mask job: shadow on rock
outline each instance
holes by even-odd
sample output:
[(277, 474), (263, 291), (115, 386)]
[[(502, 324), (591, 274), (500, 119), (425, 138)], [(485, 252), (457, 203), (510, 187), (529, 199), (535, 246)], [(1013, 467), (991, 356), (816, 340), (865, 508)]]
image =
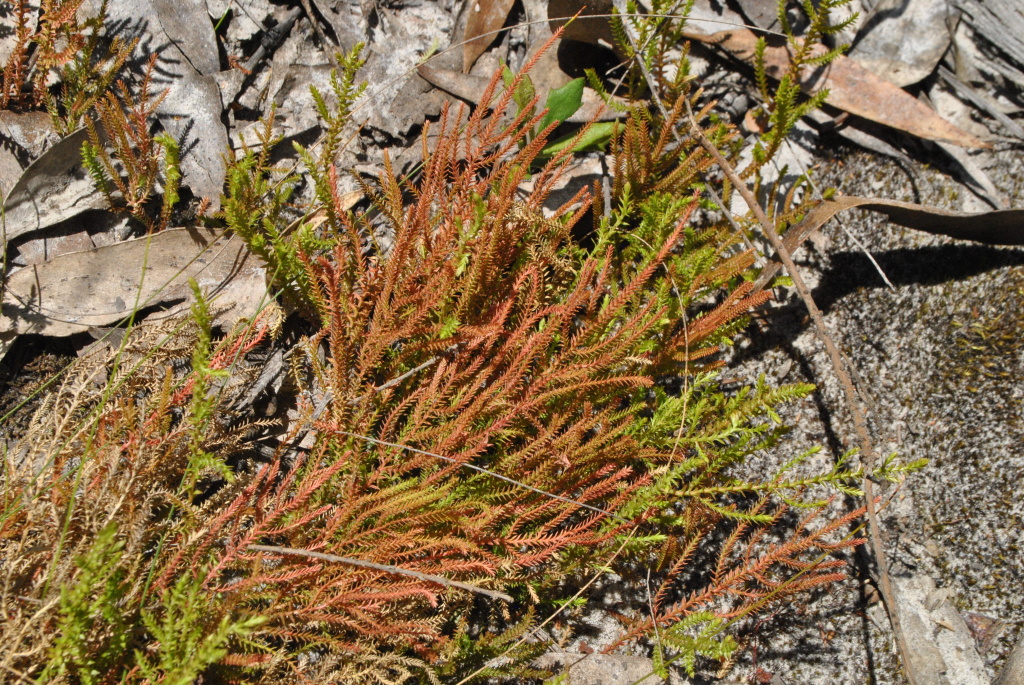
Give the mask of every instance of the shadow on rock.
[[(931, 247), (903, 248), (871, 254), (894, 286), (921, 285), (926, 286), (961, 280), (998, 268), (1024, 265), (1024, 250), (1018, 250), (978, 245), (944, 245)], [(866, 255), (860, 251), (838, 252), (830, 256), (831, 265), (811, 295), (821, 310), (827, 313), (838, 300), (861, 288), (885, 288), (886, 284)]]

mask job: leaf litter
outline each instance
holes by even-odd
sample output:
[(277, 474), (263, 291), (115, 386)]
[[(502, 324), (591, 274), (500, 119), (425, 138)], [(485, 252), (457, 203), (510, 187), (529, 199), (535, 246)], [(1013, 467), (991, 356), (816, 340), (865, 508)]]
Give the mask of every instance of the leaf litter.
[[(59, 337), (118, 323), (131, 314), (135, 301), (159, 309), (163, 317), (188, 307), (187, 279), (195, 276), (203, 287), (219, 294), (231, 317), (249, 318), (266, 298), (266, 272), (236, 239), (193, 229), (172, 229), (161, 233), (58, 256), (6, 274), (0, 333), (5, 353), (15, 335), (29, 333)], [(212, 24), (206, 21), (207, 2), (111, 2), (112, 15), (135, 30), (142, 50), (161, 50), (165, 58), (162, 85), (170, 89), (159, 111), (161, 125), (181, 142), (184, 181), (195, 195), (218, 205), (230, 132), (221, 118), (234, 97), (222, 101), (216, 78), (224, 76)], [(879, 30), (865, 33), (850, 57), (842, 57), (821, 73), (804, 75), (806, 91), (829, 88), (829, 105), (918, 138), (979, 150), (991, 149), (992, 144), (954, 125), (899, 86), (910, 85), (935, 72), (950, 41), (956, 40), (952, 30), (929, 32), (929, 41), (912, 41), (913, 52), (898, 50), (903, 24), (878, 19)], [(395, 81), (374, 106), (370, 129), (382, 132), (362, 152), (377, 161), (384, 142), (415, 142), (415, 120), (436, 110), (421, 105), (426, 93), (436, 105), (436, 91), (413, 80), (411, 54), (427, 55), (437, 41), (451, 40), (456, 24), (435, 15), (398, 12), (349, 0), (312, 0), (341, 48), (374, 34), (373, 56), (366, 70), (376, 85)], [(82, 131), (77, 131), (40, 154), (31, 149), (32, 161), (4, 198), (5, 249), (87, 212), (106, 208), (81, 165)], [(972, 213), (935, 209), (911, 203), (852, 196), (825, 200), (785, 237), (791, 250), (840, 211), (856, 207), (882, 213), (900, 225), (967, 240), (1008, 245), (1024, 244), (1021, 210)], [(464, 27), (463, 73), (490, 48), (523, 57), (525, 48), (494, 32), (505, 24), (513, 4), (504, 0), (481, 1), (468, 6)], [(1024, 85), (1023, 62), (1015, 34), (992, 20), (991, 12), (973, 0), (961, 0), (966, 22), (985, 44), (1003, 49), (1003, 57), (987, 67), (975, 61), (973, 66), (1014, 84)], [(271, 99), (287, 109), (291, 94), (308, 90), (315, 77), (300, 70), (298, 51), (312, 40), (307, 33), (285, 62), (274, 61), (275, 75), (257, 74), (238, 101), (259, 109), (259, 100), (245, 99), (274, 79)], [(425, 63), (418, 72), (432, 84), (471, 102), (480, 91), (480, 81), (454, 69)], [(756, 35), (747, 29), (733, 28), (711, 34), (690, 33), (689, 37), (751, 63)], [(285, 135), (297, 137), (313, 129), (299, 105), (282, 113)], [(769, 29), (775, 24), (768, 4), (745, 0), (739, 6), (755, 24)], [(909, 2), (902, 18), (924, 17), (939, 27), (937, 3)], [(782, 73), (789, 64), (784, 48), (769, 47), (765, 53), (769, 75)], [(249, 21), (251, 36), (266, 31), (269, 19), (282, 16), (280, 8), (266, 6), (264, 21)], [(1019, 11), (1009, 5), (1006, 22), (1011, 28), (1019, 18)], [(369, 32), (370, 20), (390, 25), (390, 31)], [(233, 135), (247, 123), (228, 114)], [(598, 44), (601, 31), (577, 25)], [(588, 88), (579, 97), (596, 105), (596, 94)], [(325, 73), (330, 60), (322, 58), (316, 67)], [(134, 274), (146, 262), (145, 278)], [(561, 2), (559, 15), (572, 9)], [(387, 41), (406, 40), (401, 47)], [(988, 107), (1006, 107), (993, 100)]]

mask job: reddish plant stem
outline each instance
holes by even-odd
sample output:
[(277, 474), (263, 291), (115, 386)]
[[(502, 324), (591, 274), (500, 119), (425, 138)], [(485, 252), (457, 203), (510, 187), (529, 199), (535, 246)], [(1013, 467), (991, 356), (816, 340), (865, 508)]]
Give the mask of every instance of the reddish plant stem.
[(843, 360), (842, 354), (829, 334), (822, 315), (789, 252), (772, 224), (746, 184), (698, 126), (687, 102), (691, 132), (716, 162), (751, 210), (790, 276), (794, 286), (805, 305), (828, 354), (830, 361), (842, 387), (846, 401), (851, 413), (863, 456), (865, 477), (863, 482), (868, 520), (870, 543), (877, 567), (878, 583), (900, 652), (905, 674), (910, 685), (915, 685), (917, 680), (911, 666), (910, 653), (898, 614), (889, 574), (887, 558), (882, 542), (882, 535), (875, 508), (874, 484), (869, 477), (875, 465), (876, 455), (870, 436), (865, 415), (857, 397), (857, 391)]

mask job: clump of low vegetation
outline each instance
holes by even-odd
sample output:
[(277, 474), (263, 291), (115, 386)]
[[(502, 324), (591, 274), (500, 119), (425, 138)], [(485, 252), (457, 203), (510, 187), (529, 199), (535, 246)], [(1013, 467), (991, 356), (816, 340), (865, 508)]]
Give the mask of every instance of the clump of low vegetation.
[[(756, 480), (737, 480), (731, 469), (766, 450), (783, 449), (786, 430), (775, 409), (812, 391), (806, 384), (772, 386), (762, 377), (739, 389), (722, 387), (720, 351), (771, 293), (753, 289), (754, 253), (702, 192), (712, 183), (729, 199), (707, 153), (686, 133), (690, 108), (707, 136), (735, 162), (735, 130), (713, 116), (688, 77), (686, 54), (666, 62), (676, 23), (666, 17), (627, 19), (649, 35), (627, 80), (633, 104), (609, 137), (615, 172), (609, 189), (584, 190), (550, 217), (541, 209), (590, 127), (556, 148), (547, 145), (556, 127), (524, 92), (529, 73), (495, 75), (479, 107), (449, 109), (433, 124), (438, 140), (415, 175), (402, 179), (386, 168), (365, 211), (345, 209), (334, 161), (357, 97), (358, 52), (340, 56), (332, 95), (316, 95), (327, 132), (320, 147), (301, 150), (305, 177), (270, 166), (270, 124), (260, 149), (240, 153), (231, 164), (219, 223), (244, 238), (273, 274), (285, 311), (275, 304), (247, 323), (215, 335), (206, 298), (197, 288), (191, 316), (130, 326), (120, 345), (83, 356), (49, 389), (26, 437), (5, 452), (0, 527), (2, 669), (11, 677), (42, 682), (405, 682), (461, 682), (550, 676), (530, 664), (548, 646), (534, 628), (558, 611), (578, 610), (576, 593), (592, 576), (615, 571), (628, 585), (642, 567), (656, 582), (646, 611), (625, 617), (619, 644), (638, 641), (651, 650), (659, 674), (675, 661), (691, 674), (705, 661), (729, 663), (737, 651), (736, 630), (750, 617), (841, 577), (841, 560), (829, 556), (859, 543), (848, 531), (861, 512), (826, 516), (829, 493), (856, 493), (862, 473), (844, 460), (822, 474), (793, 475), (809, 453)], [(129, 134), (112, 153), (93, 134), (88, 158), (101, 191), (122, 195), (126, 210), (160, 229), (171, 215), (167, 202), (150, 202), (157, 176), (174, 178), (177, 151), (162, 138), (139, 161), (138, 115), (148, 116), (147, 95), (119, 116), (127, 97), (93, 92), (79, 88), (104, 126)], [(261, 361), (278, 349), (286, 359), (276, 415), (257, 419)], [(792, 123), (795, 92), (783, 91), (756, 166), (770, 158)], [(8, 86), (22, 72), (12, 71), (3, 102), (47, 104), (66, 86)], [(297, 226), (285, 220), (292, 187), (311, 183), (317, 199)], [(790, 201), (773, 217), (781, 226), (805, 209)], [(98, 62), (84, 83), (112, 86)], [(895, 478), (902, 468), (889, 461), (876, 475)], [(811, 16), (827, 22), (826, 3)], [(518, 190), (532, 175), (532, 192)]]

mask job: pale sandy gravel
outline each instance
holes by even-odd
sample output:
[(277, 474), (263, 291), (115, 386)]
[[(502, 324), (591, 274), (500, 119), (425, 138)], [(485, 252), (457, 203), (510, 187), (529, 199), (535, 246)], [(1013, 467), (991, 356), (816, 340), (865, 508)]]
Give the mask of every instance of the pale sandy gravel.
[[(929, 466), (909, 478), (884, 518), (893, 572), (901, 577), (930, 576), (960, 612), (978, 612), (1006, 622), (1007, 626), (982, 657), (989, 675), (996, 673), (1024, 626), (1024, 460), (1021, 404), (1024, 393), (1024, 346), (1017, 344), (1024, 317), (1024, 249), (984, 247), (902, 229), (868, 213), (848, 212), (842, 220), (870, 249), (896, 287), (890, 291), (865, 258), (835, 223), (826, 228), (827, 249), (805, 249), (798, 255), (831, 331), (859, 375), (861, 385), (872, 404), (872, 430), (880, 453), (895, 451), (907, 459), (928, 458)], [(759, 629), (757, 665), (788, 683), (900, 683), (887, 621), (879, 605), (866, 606), (860, 581), (854, 578)], [(736, 374), (764, 373), (784, 381), (813, 380), (820, 384), (814, 397), (786, 409), (795, 428), (778, 458), (819, 443), (834, 453), (855, 444), (840, 390), (822, 348), (805, 317), (802, 304), (792, 294), (738, 355)], [(818, 181), (846, 192), (920, 201), (954, 209), (980, 206), (947, 176), (921, 167), (916, 199), (909, 176), (890, 161), (860, 151), (842, 150), (824, 164)], [(1019, 150), (992, 154), (990, 176), (1018, 207), (1024, 205)], [(740, 682), (753, 672), (749, 653), (730, 678)], [(965, 325), (980, 324), (990, 341), (964, 336)], [(965, 672), (947, 674), (948, 683), (973, 682)]]

